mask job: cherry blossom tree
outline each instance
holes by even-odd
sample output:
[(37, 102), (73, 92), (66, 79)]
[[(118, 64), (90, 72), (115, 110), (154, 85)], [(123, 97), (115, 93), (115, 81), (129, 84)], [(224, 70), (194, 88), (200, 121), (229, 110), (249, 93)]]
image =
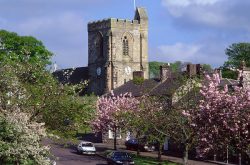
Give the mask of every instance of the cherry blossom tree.
[(202, 88), (200, 92), (203, 97), (199, 104), (199, 108), (188, 112), (183, 110), (183, 114), (188, 117), (190, 121), (190, 125), (194, 128), (197, 133), (199, 142), (198, 145), (197, 150), (200, 156), (202, 156), (210, 151), (217, 151), (222, 150), (230, 146), (234, 147), (239, 153), (239, 165), (241, 162), (241, 154), (242, 152), (246, 153), (250, 142), (250, 92), (249, 88), (234, 87), (231, 89), (226, 86), (224, 88), (220, 86), (220, 78), (218, 74), (214, 74), (213, 76), (206, 76)]
[(109, 131), (110, 130), (115, 133), (114, 134), (114, 148), (116, 151), (117, 130), (122, 128), (123, 127), (125, 122), (124, 117), (124, 115), (128, 112), (138, 111), (139, 101), (135, 98), (129, 93), (119, 95), (115, 97), (113, 93), (111, 96), (107, 97), (104, 96), (99, 98), (97, 102), (97, 108), (96, 117), (92, 122), (92, 126), (95, 131), (96, 132), (100, 132), (104, 133)]

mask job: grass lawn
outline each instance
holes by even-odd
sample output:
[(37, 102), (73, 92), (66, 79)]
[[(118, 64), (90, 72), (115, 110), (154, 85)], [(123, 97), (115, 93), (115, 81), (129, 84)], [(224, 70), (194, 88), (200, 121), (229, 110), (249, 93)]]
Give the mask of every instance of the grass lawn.
[[(158, 165), (159, 163), (157, 159), (149, 157), (140, 156), (132, 155), (133, 158), (136, 165)], [(162, 161), (161, 164), (162, 165), (176, 165), (178, 164), (166, 161)]]

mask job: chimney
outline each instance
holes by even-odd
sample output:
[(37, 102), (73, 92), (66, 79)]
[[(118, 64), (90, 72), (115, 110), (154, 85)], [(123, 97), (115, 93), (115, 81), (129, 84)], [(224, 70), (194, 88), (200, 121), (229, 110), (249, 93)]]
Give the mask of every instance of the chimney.
[(202, 68), (200, 64), (187, 64), (187, 75), (190, 77), (196, 76), (196, 75), (200, 76), (201, 74), (201, 68)]
[(133, 79), (136, 77), (144, 78), (144, 72), (142, 71), (134, 71), (133, 74)]
[(194, 64), (187, 64), (187, 73), (188, 77), (192, 77), (196, 75), (196, 65)]
[(222, 78), (222, 69), (221, 68), (217, 68), (216, 70), (215, 68), (215, 73), (218, 73), (220, 78)]
[(164, 81), (170, 77), (171, 77), (171, 73), (170, 66), (168, 63), (168, 65), (164, 65), (160, 66), (160, 80), (163, 81)]
[(201, 72), (202, 68), (201, 64), (196, 64), (196, 73), (199, 77), (200, 76), (202, 71)]

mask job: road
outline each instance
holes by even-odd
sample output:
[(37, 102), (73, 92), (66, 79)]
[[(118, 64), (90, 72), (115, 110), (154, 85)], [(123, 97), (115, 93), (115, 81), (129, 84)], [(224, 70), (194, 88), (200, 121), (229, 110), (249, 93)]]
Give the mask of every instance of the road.
[(107, 162), (102, 158), (98, 156), (85, 155), (81, 155), (77, 154), (76, 150), (73, 147), (69, 148), (71, 147), (66, 148), (60, 145), (59, 145), (52, 143), (50, 144), (52, 153), (56, 158), (56, 165), (107, 165)]

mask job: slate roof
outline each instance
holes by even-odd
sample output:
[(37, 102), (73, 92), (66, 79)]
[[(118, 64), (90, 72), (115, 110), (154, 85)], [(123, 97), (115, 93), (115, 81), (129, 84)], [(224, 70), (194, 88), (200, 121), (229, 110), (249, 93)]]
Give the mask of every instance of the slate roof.
[(138, 97), (142, 96), (142, 95), (151, 91), (153, 87), (154, 88), (158, 83), (159, 85), (160, 80), (156, 79), (146, 79), (148, 80), (143, 80), (145, 81), (141, 84), (140, 85), (136, 85), (133, 81), (134, 80), (131, 80), (119, 87), (113, 90), (114, 94), (115, 95), (119, 95), (124, 93), (128, 93), (127, 92), (132, 94), (133, 96)]
[(221, 78), (220, 86), (226, 86), (224, 85), (233, 86), (238, 86), (239, 84), (239, 80), (230, 79), (224, 78), (222, 80)]
[[(164, 81), (163, 82), (158, 79), (150, 79), (144, 80), (144, 82), (140, 85), (138, 85), (134, 84), (133, 80), (132, 80), (113, 90), (114, 95), (118, 95), (126, 93), (130, 93), (135, 97), (139, 97), (145, 94), (148, 94), (152, 96), (172, 96), (177, 89), (182, 85), (186, 83), (181, 79), (182, 74), (174, 74), (176, 75), (172, 75), (171, 78), (169, 78)], [(230, 87), (239, 85), (239, 81), (238, 80), (226, 79), (222, 79), (220, 85), (221, 86), (229, 85)], [(110, 95), (110, 93), (109, 93), (105, 95)]]
[[(135, 97), (139, 97), (145, 94), (154, 95), (158, 96), (161, 95), (172, 95), (175, 90), (181, 85), (181, 82), (180, 81), (176, 81), (178, 80), (178, 76), (176, 75), (172, 75), (172, 77), (167, 79), (164, 81), (160, 81), (160, 79), (146, 79), (142, 84), (138, 85), (133, 82), (133, 80), (131, 80), (119, 87), (113, 90), (114, 95), (118, 95), (126, 93), (130, 93)], [(109, 93), (105, 95), (110, 95), (110, 93)]]
[(54, 72), (53, 71), (53, 75), (57, 78), (60, 83), (65, 84), (67, 83), (75, 85), (76, 84), (80, 84), (78, 83), (84, 82), (84, 81), (89, 79), (88, 72), (88, 67), (80, 67), (76, 68), (70, 68), (66, 69), (58, 70)]

